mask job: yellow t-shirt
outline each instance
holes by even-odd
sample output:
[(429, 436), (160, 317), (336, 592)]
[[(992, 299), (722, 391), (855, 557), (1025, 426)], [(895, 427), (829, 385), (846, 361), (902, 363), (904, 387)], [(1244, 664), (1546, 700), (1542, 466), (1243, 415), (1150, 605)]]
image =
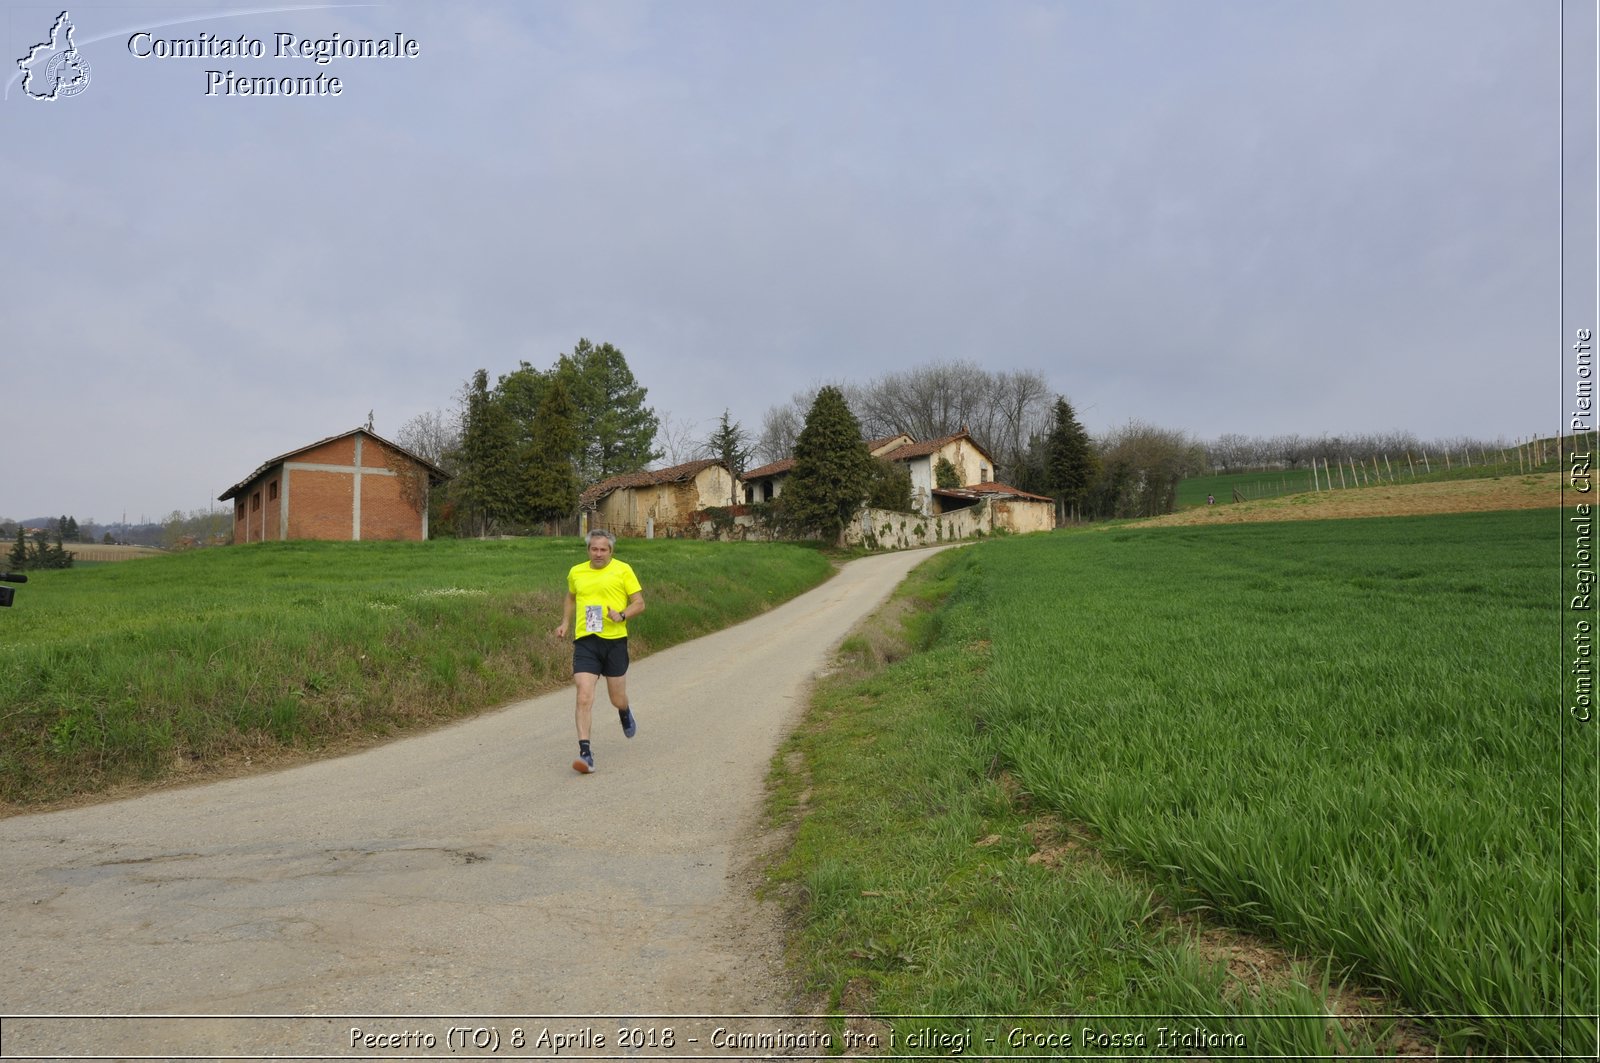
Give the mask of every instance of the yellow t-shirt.
[(573, 635), (574, 639), (593, 633), (608, 639), (627, 637), (626, 623), (613, 622), (607, 614), (609, 610), (624, 611), (632, 594), (643, 590), (631, 566), (612, 557), (604, 568), (595, 569), (586, 561), (570, 568), (567, 581), (569, 590), (576, 598), (576, 611)]

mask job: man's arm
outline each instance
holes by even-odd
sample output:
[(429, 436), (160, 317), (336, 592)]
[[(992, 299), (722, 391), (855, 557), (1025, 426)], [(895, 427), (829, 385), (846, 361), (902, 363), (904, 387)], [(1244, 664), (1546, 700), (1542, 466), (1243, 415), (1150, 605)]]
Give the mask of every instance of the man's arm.
[(632, 617), (636, 617), (645, 610), (645, 605), (641, 590), (630, 595), (628, 603), (622, 611), (613, 611), (611, 619), (616, 622), (624, 623)]
[(569, 591), (566, 595), (563, 608), (563, 617), (561, 622), (554, 632), (557, 638), (566, 638), (575, 617), (576, 603), (575, 593)]

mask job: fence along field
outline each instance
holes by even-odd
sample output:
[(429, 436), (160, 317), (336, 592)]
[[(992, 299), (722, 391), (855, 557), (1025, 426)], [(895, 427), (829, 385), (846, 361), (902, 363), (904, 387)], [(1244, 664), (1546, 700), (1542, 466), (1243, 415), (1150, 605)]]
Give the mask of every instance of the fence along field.
[(1177, 493), (1178, 509), (1209, 505), (1208, 498), (1219, 504), (1257, 500), (1307, 492), (1330, 492), (1370, 486), (1560, 472), (1562, 452), (1593, 450), (1595, 433), (1559, 439), (1537, 437), (1505, 447), (1468, 446), (1456, 451), (1441, 449), (1334, 459), (1314, 458), (1306, 466), (1265, 468), (1190, 477), (1180, 482)]
[(977, 708), (997, 753), (1038, 803), (1096, 831), (1108, 853), (1146, 869), (1169, 892), (1311, 955), (1330, 955), (1419, 1013), (1475, 1018), (1433, 1020), (1447, 1050), (1481, 1049), (1538, 1054), (1591, 1050), (1594, 1020), (1562, 1024), (1557, 1013), (1592, 1014), (1596, 1000), (1596, 838), (1585, 804), (1597, 792), (1594, 756), (1563, 757), (1551, 637), (1559, 604), (1552, 564), (1559, 520), (1554, 509), (1413, 518), (1118, 530), (1103, 534), (1025, 538), (982, 546), (966, 589), (984, 602), (991, 648), (986, 698)]

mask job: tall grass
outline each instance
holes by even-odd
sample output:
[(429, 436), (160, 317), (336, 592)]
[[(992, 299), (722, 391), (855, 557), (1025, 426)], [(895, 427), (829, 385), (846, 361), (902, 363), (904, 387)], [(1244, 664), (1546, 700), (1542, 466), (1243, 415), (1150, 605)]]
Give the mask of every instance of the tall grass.
[[(805, 772), (779, 762), (780, 793), (800, 789), (807, 799), (788, 866), (806, 901), (802, 952), (812, 985), (837, 1004), (869, 987), (878, 1011), (929, 1014), (1199, 1014), (1209, 1029), (1249, 1030), (1248, 1053), (1299, 1057), (1396, 1050), (1372, 1021), (1334, 1023), (1325, 1016), (1326, 981), (1383, 989), (1393, 1012), (1420, 1017), (1444, 1053), (1587, 1057), (1597, 1043), (1596, 734), (1563, 710), (1557, 510), (1370, 520), (1052, 534), (985, 543), (940, 560), (949, 600), (920, 624), (928, 647), (880, 672), (821, 688), (812, 720), (791, 739)], [(1214, 956), (1162, 916), (1155, 896), (1315, 961), (1293, 982), (1241, 987), (1216, 970)], [(1027, 861), (1035, 816), (1067, 823), (1088, 859), (1067, 859), (1054, 871)], [(1005, 794), (996, 777), (1015, 778), (1020, 796)]]
[[(987, 615), (976, 587), (987, 549), (971, 548), (939, 557), (918, 569), (911, 594), (926, 601), (953, 594), (937, 611), (911, 613), (914, 655), (885, 648), (884, 617), (846, 645), (844, 670), (819, 686), (809, 717), (775, 761), (776, 810), (798, 821), (793, 848), (776, 877), (795, 886), (804, 905), (796, 951), (808, 991), (822, 996), (824, 1007), (881, 1016), (880, 1052), (926, 1051), (965, 1037), (964, 1058), (1192, 1054), (1178, 1039), (1199, 1027), (1216, 1037), (1202, 1055), (1304, 1058), (1336, 1052), (1381, 1052), (1386, 1032), (1328, 1018), (1323, 980), (1308, 970), (1241, 983), (1200, 941), (1196, 927), (1173, 918), (1146, 880), (1082, 853), (1044, 861), (1037, 857), (1060, 840), (1040, 821), (1041, 809), (1016, 800), (994, 768), (992, 740), (974, 721), (990, 681)], [(878, 671), (857, 662), (868, 658), (896, 663)]]
[[(314, 746), (343, 737), (392, 733), (504, 702), (567, 681), (571, 649), (549, 634), (561, 617), (565, 571), (586, 556), (578, 539), (398, 543), (279, 543), (210, 550), (84, 570), (39, 572), (0, 620), (0, 799), (23, 805), (269, 749)], [(815, 551), (795, 546), (624, 540), (616, 554), (634, 565), (645, 588), (648, 612), (629, 627), (636, 656), (738, 621), (813, 586), (828, 575), (829, 562)]]
[(988, 545), (975, 558), (974, 593), (981, 594), (992, 648), (990, 686), (979, 708), (997, 750), (1036, 800), (1097, 830), (1107, 850), (1155, 875), (1167, 891), (1312, 954), (1330, 953), (1419, 1012), (1473, 1016), (1436, 1022), (1447, 1047), (1486, 1043), (1520, 1053), (1592, 1049), (1593, 1021), (1564, 1029), (1557, 1013), (1596, 1011), (1596, 842), (1586, 810), (1596, 790), (1592, 733), (1576, 729), (1557, 701), (1558, 516), (1537, 512), (1165, 530), (1025, 539)]

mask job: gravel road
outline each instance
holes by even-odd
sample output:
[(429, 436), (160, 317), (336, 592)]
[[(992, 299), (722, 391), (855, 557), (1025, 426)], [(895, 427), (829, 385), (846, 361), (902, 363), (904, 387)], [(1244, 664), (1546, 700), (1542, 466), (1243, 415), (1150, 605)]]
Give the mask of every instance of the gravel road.
[[(606, 1051), (649, 1057), (650, 1044), (618, 1044), (618, 1017), (681, 1016), (779, 1015), (796, 1007), (783, 972), (778, 913), (754, 901), (763, 782), (771, 754), (804, 707), (808, 685), (843, 636), (868, 616), (927, 551), (853, 560), (822, 587), (744, 624), (635, 662), (628, 678), (640, 734), (625, 741), (608, 706), (596, 704), (593, 776), (573, 773), (572, 694), (567, 689), (413, 738), (280, 772), (0, 821), (0, 1016), (214, 1016), (179, 1020), (4, 1019), (0, 1054), (237, 1055), (261, 1051), (376, 1055), (350, 1037), (433, 1038), (442, 1050), (453, 1017), (479, 1016), (461, 1028), (512, 1030), (483, 1017), (607, 1016), (610, 1024), (518, 1025), (526, 1036), (607, 1037)], [(328, 1016), (327, 1020), (226, 1021), (231, 1016)]]

